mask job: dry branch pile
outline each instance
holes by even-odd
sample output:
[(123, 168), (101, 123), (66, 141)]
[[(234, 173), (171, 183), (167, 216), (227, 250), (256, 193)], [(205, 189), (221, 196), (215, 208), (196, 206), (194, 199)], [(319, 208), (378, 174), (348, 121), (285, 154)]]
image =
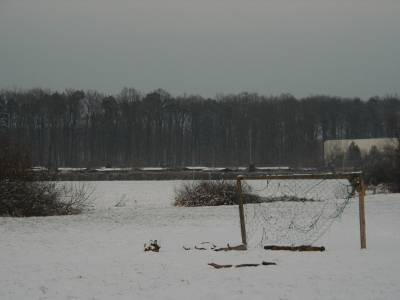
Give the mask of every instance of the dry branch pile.
[[(197, 245), (195, 245), (193, 249), (200, 250), (205, 250), (222, 251), (226, 251), (233, 250), (242, 251), (247, 250), (247, 246), (242, 244), (242, 245), (235, 246), (231, 246), (228, 244), (227, 243), (227, 247), (218, 247), (214, 244), (209, 242), (204, 242)], [(186, 250), (190, 250), (193, 248), (183, 246), (184, 249)]]
[(157, 240), (151, 240), (145, 244), (144, 245), (144, 252), (152, 251), (153, 252), (159, 252), (159, 250), (161, 247), (157, 242)]

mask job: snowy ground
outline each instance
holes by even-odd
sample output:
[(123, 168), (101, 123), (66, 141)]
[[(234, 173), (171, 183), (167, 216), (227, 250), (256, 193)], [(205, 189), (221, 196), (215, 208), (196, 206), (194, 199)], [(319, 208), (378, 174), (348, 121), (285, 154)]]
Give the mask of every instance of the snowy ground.
[[(99, 198), (93, 209), (80, 215), (38, 218), (0, 218), (0, 299), (337, 299), (400, 299), (400, 194), (366, 196), (367, 249), (360, 250), (357, 197), (347, 207), (341, 220), (334, 222), (331, 228), (315, 245), (326, 247), (326, 252), (300, 252), (268, 251), (261, 249), (221, 252), (193, 250), (185, 251), (182, 246), (191, 247), (202, 242), (213, 242), (220, 246), (241, 244), (237, 207), (215, 207), (185, 208), (171, 206), (174, 181), (126, 182), (98, 182)], [(260, 263), (264, 261), (274, 262), (278, 265), (224, 269), (214, 269), (207, 263), (228, 264)], [(160, 253), (143, 252), (143, 245), (150, 239), (157, 239), (161, 245)], [(124, 194), (127, 200), (125, 208), (114, 206)]]

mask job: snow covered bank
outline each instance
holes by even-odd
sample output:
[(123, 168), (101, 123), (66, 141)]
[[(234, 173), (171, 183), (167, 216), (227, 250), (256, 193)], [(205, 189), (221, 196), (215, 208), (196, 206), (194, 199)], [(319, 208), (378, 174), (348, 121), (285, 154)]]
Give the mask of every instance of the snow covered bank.
[[(400, 194), (366, 196), (367, 250), (360, 250), (357, 198), (353, 199), (340, 220), (333, 223), (332, 228), (315, 244), (326, 247), (326, 251), (308, 253), (250, 249), (246, 251), (215, 252), (210, 250), (184, 250), (182, 246), (191, 247), (202, 242), (213, 242), (220, 246), (239, 244), (241, 240), (237, 207), (203, 207), (189, 208), (172, 206), (174, 181), (157, 181), (117, 182), (97, 182), (101, 196), (92, 210), (80, 215), (38, 218), (0, 218), (0, 299), (244, 299), (400, 299)], [(208, 263), (228, 264), (259, 263), (263, 261), (274, 262), (278, 265), (214, 270)], [(143, 246), (149, 239), (157, 239), (161, 246), (160, 253), (143, 252)], [(116, 203), (125, 193), (127, 201), (125, 207), (115, 207)]]

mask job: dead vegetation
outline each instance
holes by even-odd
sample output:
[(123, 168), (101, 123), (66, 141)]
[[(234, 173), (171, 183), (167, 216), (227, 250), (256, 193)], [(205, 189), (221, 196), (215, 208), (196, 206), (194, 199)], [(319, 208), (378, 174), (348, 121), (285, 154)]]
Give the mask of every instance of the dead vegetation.
[(152, 251), (153, 252), (159, 252), (159, 251), (161, 247), (158, 243), (157, 240), (151, 240), (145, 244), (144, 245), (144, 252)]
[(199, 250), (205, 250), (222, 251), (226, 251), (233, 250), (242, 251), (247, 250), (247, 246), (242, 244), (242, 245), (235, 246), (231, 246), (228, 244), (227, 243), (227, 247), (219, 247), (212, 243), (208, 242), (204, 242), (197, 245), (196, 244), (193, 248), (184, 246), (182, 247), (186, 250), (190, 250), (194, 249)]
[[(183, 181), (181, 186), (175, 188), (174, 192), (175, 193), (173, 206), (197, 207), (202, 206), (211, 206), (234, 205), (238, 205), (238, 197), (236, 189), (236, 181), (220, 180), (210, 180), (208, 181)], [(262, 203), (262, 198), (252, 193), (250, 186), (244, 184), (242, 185), (243, 201), (245, 203)]]
[(35, 174), (31, 171), (29, 159), (24, 155), (16, 151), (13, 155), (1, 156), (0, 159), (0, 216), (24, 217), (39, 216), (69, 215), (78, 214), (90, 207), (92, 203), (96, 198), (95, 192), (96, 188), (93, 184), (86, 182), (61, 182), (39, 181), (35, 181)]

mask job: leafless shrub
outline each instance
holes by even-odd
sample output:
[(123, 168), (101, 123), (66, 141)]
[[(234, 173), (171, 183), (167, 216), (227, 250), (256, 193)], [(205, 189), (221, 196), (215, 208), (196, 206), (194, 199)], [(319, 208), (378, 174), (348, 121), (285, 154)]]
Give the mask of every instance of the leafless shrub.
[(11, 155), (7, 155), (0, 156), (0, 216), (9, 216), (20, 217), (62, 215), (75, 214), (80, 213), (91, 205), (95, 198), (95, 186), (90, 183), (84, 182), (66, 182), (38, 181), (34, 180), (35, 176), (31, 171), (29, 159), (24, 155), (16, 152)]
[(38, 216), (57, 215), (61, 213), (62, 209), (62, 205), (57, 201), (58, 197), (58, 193), (53, 183), (45, 182), (13, 181), (2, 180), (0, 184), (0, 191), (1, 195), (0, 206), (0, 216), (14, 216), (18, 217), (29, 216)]
[[(238, 205), (238, 195), (236, 189), (236, 181), (215, 180), (217, 181), (183, 181), (180, 187), (174, 187), (174, 206), (184, 206), (188, 207), (205, 206)], [(260, 197), (251, 193), (251, 188), (247, 185), (242, 185), (243, 201), (245, 203), (259, 203), (262, 201)]]
[(92, 206), (98, 195), (96, 194), (97, 186), (91, 182), (79, 181), (74, 181), (72, 182), (61, 182), (57, 183), (56, 190), (58, 194), (58, 201), (63, 207), (65, 214), (78, 214)]
[(60, 183), (50, 182), (34, 182), (14, 181), (4, 182), (3, 180), (0, 184), (0, 191), (2, 195), (0, 199), (0, 216), (10, 216), (19, 217), (40, 216), (65, 215), (78, 214), (90, 207), (95, 199), (95, 186), (90, 183), (84, 182), (64, 182)]

